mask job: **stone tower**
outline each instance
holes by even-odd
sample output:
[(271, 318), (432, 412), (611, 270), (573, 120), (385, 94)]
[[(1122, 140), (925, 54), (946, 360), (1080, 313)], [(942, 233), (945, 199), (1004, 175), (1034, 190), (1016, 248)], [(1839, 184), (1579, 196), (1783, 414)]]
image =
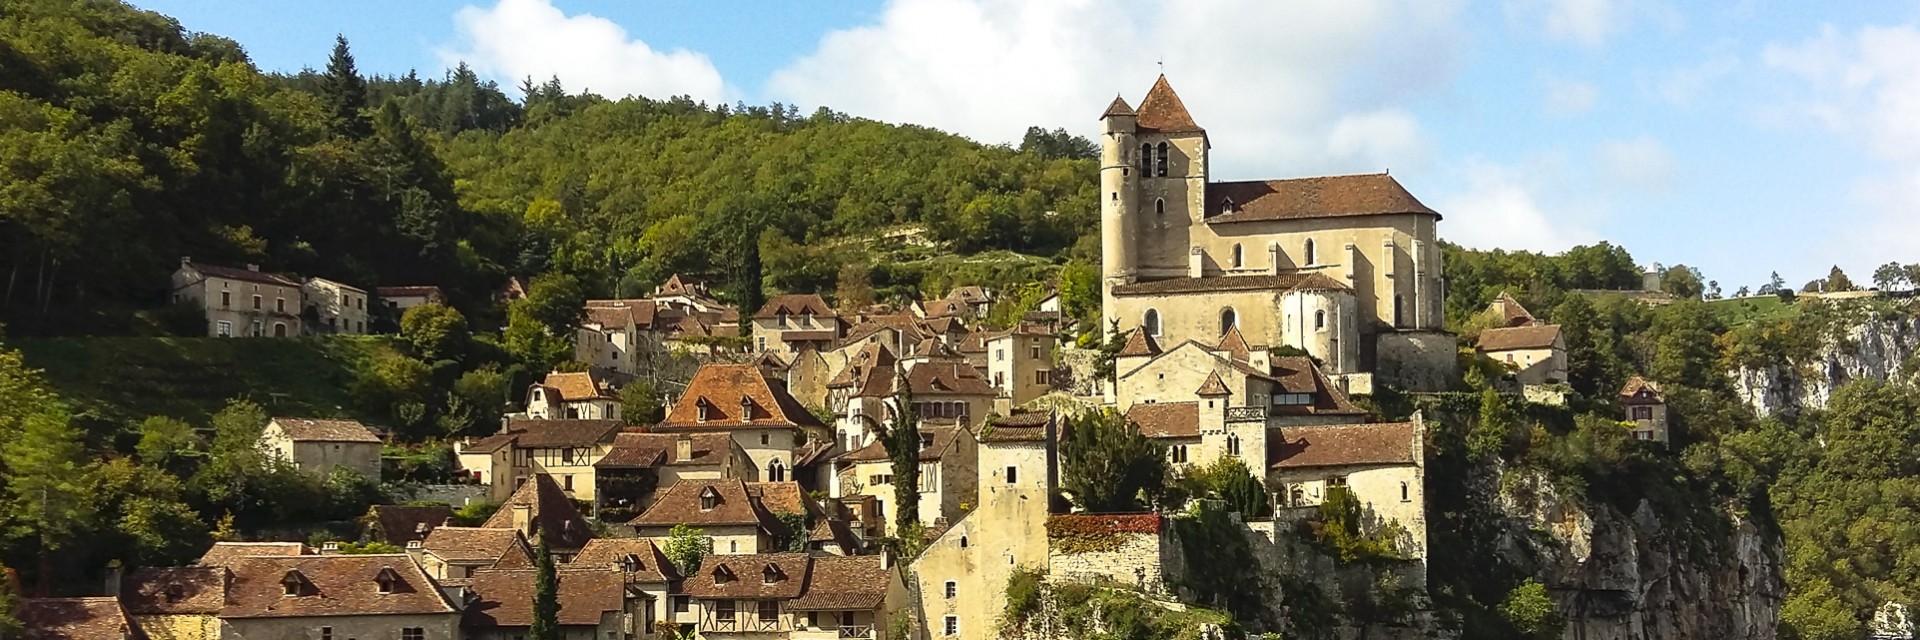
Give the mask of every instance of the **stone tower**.
[[(1135, 275), (1132, 229), (1137, 192), (1133, 173), (1136, 124), (1136, 114), (1123, 98), (1117, 96), (1101, 117), (1103, 128), (1101, 164), (1100, 172), (1101, 186), (1102, 287), (1104, 308), (1112, 308), (1111, 296), (1114, 286), (1133, 282)], [(1103, 319), (1101, 329), (1105, 337), (1112, 329), (1111, 324)]]
[(1194, 248), (1190, 228), (1203, 223), (1209, 143), (1205, 131), (1196, 124), (1163, 74), (1143, 99), (1137, 111), (1117, 96), (1102, 116), (1102, 225), (1104, 290), (1111, 310), (1111, 291), (1114, 286), (1138, 281), (1192, 276)]

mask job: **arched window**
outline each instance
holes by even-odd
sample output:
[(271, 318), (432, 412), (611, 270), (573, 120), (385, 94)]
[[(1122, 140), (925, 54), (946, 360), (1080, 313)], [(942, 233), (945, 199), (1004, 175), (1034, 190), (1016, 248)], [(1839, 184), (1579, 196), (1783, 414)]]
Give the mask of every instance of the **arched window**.
[(1326, 328), (1326, 312), (1323, 310), (1316, 310), (1314, 316), (1314, 328), (1318, 331), (1324, 331)]
[(1160, 336), (1160, 316), (1156, 309), (1150, 309), (1145, 312), (1142, 324), (1142, 329), (1148, 336)]
[(1155, 201), (1155, 212), (1157, 216), (1164, 218), (1165, 210), (1165, 204), (1164, 199), (1157, 198)]
[(1142, 143), (1140, 150), (1139, 162), (1143, 177), (1152, 176), (1151, 169), (1152, 157), (1153, 149), (1151, 143)]
[(1243, 267), (1244, 258), (1242, 245), (1235, 243), (1231, 249), (1231, 267), (1237, 269)]
[(1241, 452), (1241, 445), (1240, 438), (1236, 435), (1229, 435), (1227, 439), (1227, 454), (1238, 456)]
[(1167, 176), (1168, 172), (1169, 150), (1169, 145), (1165, 142), (1160, 142), (1157, 147), (1157, 156), (1155, 166), (1155, 175), (1162, 177)]
[(1393, 323), (1396, 328), (1403, 324), (1403, 296), (1396, 294), (1393, 299)]
[(1223, 336), (1229, 330), (1237, 326), (1237, 313), (1233, 308), (1229, 307), (1222, 310), (1220, 316), (1220, 332)]
[(962, 535), (959, 540), (959, 546), (962, 548), (968, 548), (969, 544), (967, 536)]
[(786, 469), (780, 460), (776, 459), (769, 462), (767, 472), (767, 481), (772, 482), (785, 482)]
[(1317, 262), (1316, 255), (1316, 248), (1313, 240), (1310, 238), (1305, 241), (1304, 252), (1304, 265), (1313, 265)]

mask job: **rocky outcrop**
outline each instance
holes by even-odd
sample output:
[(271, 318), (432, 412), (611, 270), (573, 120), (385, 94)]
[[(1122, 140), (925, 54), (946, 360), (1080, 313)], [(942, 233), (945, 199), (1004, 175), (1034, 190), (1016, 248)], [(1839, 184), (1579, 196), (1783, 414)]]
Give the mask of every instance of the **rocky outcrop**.
[(1528, 569), (1554, 594), (1568, 620), (1564, 638), (1571, 640), (1640, 640), (1644, 639), (1769, 640), (1776, 637), (1779, 608), (1785, 592), (1777, 538), (1749, 522), (1733, 520), (1730, 531), (1707, 533), (1663, 521), (1645, 501), (1629, 515), (1607, 506), (1583, 505), (1558, 495), (1544, 479), (1532, 476), (1510, 479), (1498, 502), (1498, 509), (1514, 523), (1502, 552)]
[(1859, 313), (1857, 318), (1846, 321), (1843, 331), (1828, 336), (1813, 359), (1796, 363), (1774, 363), (1761, 367), (1736, 369), (1730, 373), (1736, 394), (1760, 416), (1794, 412), (1803, 408), (1823, 408), (1836, 388), (1850, 381), (1864, 379), (1885, 380), (1893, 376), (1920, 352), (1920, 317), (1905, 313), (1891, 314)]

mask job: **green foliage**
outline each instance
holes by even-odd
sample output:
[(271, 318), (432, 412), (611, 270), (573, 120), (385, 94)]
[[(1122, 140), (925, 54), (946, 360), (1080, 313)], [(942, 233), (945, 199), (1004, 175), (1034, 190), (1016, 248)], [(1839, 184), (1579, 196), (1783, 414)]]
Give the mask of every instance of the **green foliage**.
[(776, 518), (782, 523), (785, 532), (776, 542), (776, 547), (792, 553), (804, 553), (808, 551), (808, 547), (811, 524), (808, 514), (784, 512), (775, 514)]
[[(1125, 640), (1199, 640), (1218, 637), (1239, 638), (1243, 633), (1231, 616), (1219, 611), (1193, 606), (1177, 611), (1166, 608), (1129, 589), (1101, 584), (1069, 583), (1049, 586), (1042, 583), (1044, 604), (1037, 610), (1053, 612), (1054, 626), (1049, 629), (1062, 637)], [(1022, 628), (1031, 622), (1030, 617), (1003, 622), (1003, 628)]]
[(345, 555), (402, 554), (405, 549), (391, 544), (373, 541), (365, 542), (349, 542), (341, 543), (338, 548), (338, 553)]
[(1662, 274), (1660, 285), (1661, 290), (1681, 299), (1696, 300), (1700, 299), (1705, 291), (1703, 280), (1698, 270), (1682, 265), (1675, 265), (1665, 270)]
[(1481, 311), (1501, 292), (1509, 292), (1524, 301), (1536, 312), (1556, 306), (1574, 289), (1614, 290), (1639, 289), (1642, 274), (1631, 255), (1622, 247), (1603, 242), (1595, 245), (1579, 246), (1553, 256), (1523, 251), (1470, 251), (1449, 244), (1444, 246), (1445, 271), (1448, 275), (1447, 316), (1450, 326), (1459, 327)]
[(705, 534), (703, 530), (686, 524), (678, 524), (669, 531), (669, 538), (662, 551), (666, 556), (680, 571), (682, 575), (691, 575), (697, 572), (704, 557), (712, 552), (712, 539)]
[(477, 527), (485, 523), (500, 507), (500, 503), (482, 500), (469, 503), (455, 510), (453, 516), (453, 521), (456, 526)]
[(183, 420), (160, 416), (151, 416), (141, 422), (138, 429), (140, 438), (135, 450), (142, 463), (164, 468), (172, 461), (179, 458), (194, 458), (202, 454), (203, 442), (192, 426)]
[(1016, 633), (1022, 625), (1034, 615), (1040, 612), (1045, 596), (1045, 573), (1038, 568), (1027, 566), (1022, 566), (1015, 569), (1009, 577), (1005, 589), (1005, 604), (998, 622), (1002, 637)]
[(1723, 389), (1729, 384), (1722, 369), (1721, 351), (1716, 342), (1717, 336), (1727, 330), (1703, 302), (1683, 300), (1660, 308), (1655, 314), (1650, 332), (1654, 342), (1654, 352), (1649, 371), (1656, 380), (1705, 389)]
[(412, 346), (413, 354), (426, 361), (461, 357), (470, 338), (465, 317), (451, 307), (435, 303), (429, 303), (411, 307), (404, 312), (400, 321), (402, 339)]
[(628, 424), (639, 425), (651, 425), (663, 419), (663, 402), (649, 380), (643, 378), (634, 380), (621, 390), (622, 417)]
[(1550, 640), (1561, 637), (1565, 619), (1557, 612), (1555, 603), (1548, 594), (1545, 586), (1536, 580), (1528, 579), (1509, 593), (1500, 608), (1502, 615), (1523, 637), (1536, 640)]
[(562, 632), (559, 626), (558, 616), (560, 609), (557, 592), (558, 584), (556, 565), (546, 536), (541, 534), (536, 551), (536, 576), (529, 636), (532, 640), (560, 640)]
[(1228, 511), (1236, 512), (1247, 518), (1265, 517), (1272, 514), (1272, 506), (1263, 483), (1239, 457), (1223, 455), (1213, 463), (1191, 470), (1181, 478), (1177, 484), (1190, 497), (1222, 501)]
[(12, 539), (26, 541), (43, 556), (61, 549), (95, 516), (88, 478), (95, 471), (87, 458), (80, 434), (71, 424), (64, 409), (55, 405), (25, 416), (19, 431), (0, 446), (0, 461), (7, 471), (7, 481), (0, 499), (0, 509), (9, 524), (7, 534)]
[[(911, 389), (903, 371), (894, 384), (895, 394), (889, 399), (888, 418), (884, 423), (864, 414), (860, 416), (870, 430), (874, 431), (889, 457), (895, 492), (894, 517), (897, 536), (905, 538), (909, 529), (917, 529), (919, 524), (919, 491), (921, 435)], [(911, 544), (924, 545), (924, 541), (917, 541)]]
[(1369, 563), (1405, 559), (1400, 547), (1408, 532), (1399, 523), (1392, 521), (1381, 522), (1366, 510), (1351, 490), (1343, 487), (1328, 487), (1318, 510), (1318, 519), (1308, 523), (1312, 539), (1341, 564)]
[(1108, 408), (1081, 414), (1071, 419), (1068, 438), (1063, 447), (1062, 484), (1078, 506), (1091, 513), (1118, 513), (1139, 511), (1153, 503), (1164, 489), (1169, 470), (1164, 447), (1141, 434), (1136, 426), (1115, 410)]
[[(1268, 586), (1242, 526), (1228, 516), (1228, 511), (1216, 503), (1203, 501), (1196, 508), (1172, 520), (1185, 561), (1185, 574), (1179, 577), (1179, 584), (1192, 593), (1194, 601), (1201, 605), (1230, 612), (1236, 620), (1258, 620), (1263, 618), (1264, 602), (1268, 596)], [(1237, 469), (1244, 473), (1245, 467)]]

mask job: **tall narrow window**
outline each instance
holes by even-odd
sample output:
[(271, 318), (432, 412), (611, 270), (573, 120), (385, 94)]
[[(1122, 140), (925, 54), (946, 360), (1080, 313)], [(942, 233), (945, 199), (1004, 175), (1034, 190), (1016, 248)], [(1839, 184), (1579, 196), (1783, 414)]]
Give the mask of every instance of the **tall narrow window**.
[(1222, 310), (1220, 318), (1220, 332), (1223, 336), (1229, 330), (1237, 326), (1237, 312), (1230, 307)]
[(1316, 248), (1313, 240), (1310, 238), (1305, 241), (1304, 252), (1304, 265), (1313, 265), (1317, 262), (1316, 255)]
[(1393, 299), (1393, 321), (1395, 328), (1403, 325), (1403, 296), (1396, 294)]
[(1316, 310), (1314, 317), (1314, 328), (1318, 331), (1323, 331), (1326, 327), (1326, 314), (1324, 310)]
[(1152, 155), (1153, 149), (1151, 143), (1142, 143), (1140, 150), (1140, 167), (1142, 171), (1143, 177), (1152, 175), (1151, 171)]
[(1163, 199), (1155, 199), (1155, 214), (1161, 218), (1164, 218), (1165, 210), (1165, 203)]
[(1148, 309), (1145, 314), (1142, 325), (1142, 329), (1150, 336), (1156, 336), (1160, 335), (1160, 317), (1156, 309)]
[(1242, 245), (1235, 243), (1231, 249), (1231, 264), (1232, 268), (1238, 269), (1243, 267), (1243, 260), (1244, 258)]
[(1165, 142), (1160, 142), (1157, 147), (1157, 154), (1155, 166), (1155, 176), (1164, 177), (1168, 175), (1169, 145)]

